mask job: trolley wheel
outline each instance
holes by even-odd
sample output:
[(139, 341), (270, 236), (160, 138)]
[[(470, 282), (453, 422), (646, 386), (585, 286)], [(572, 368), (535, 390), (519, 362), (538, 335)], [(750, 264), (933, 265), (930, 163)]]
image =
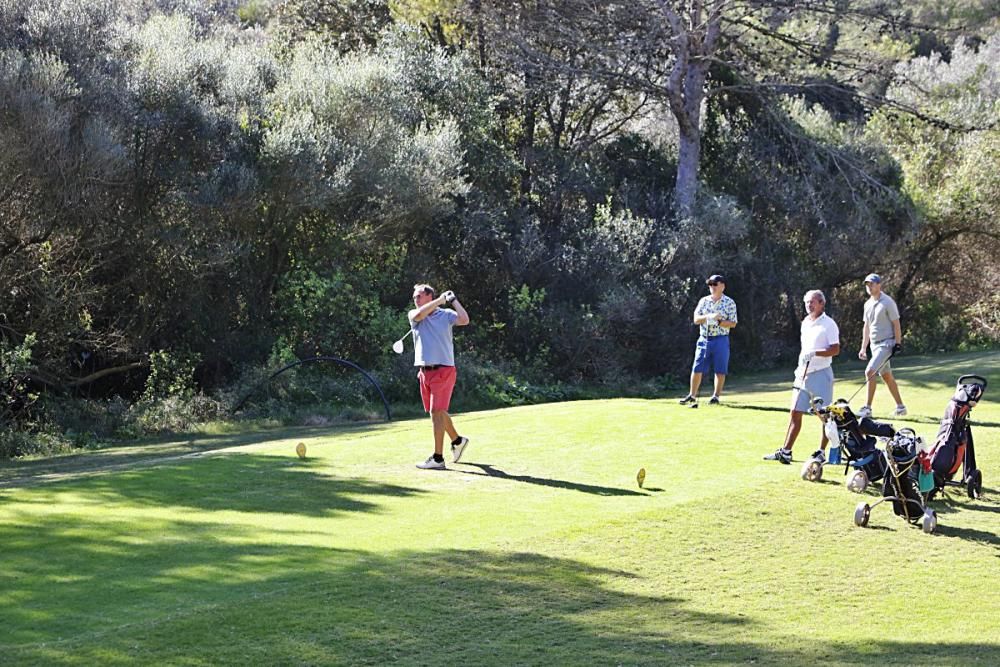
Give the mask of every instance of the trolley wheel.
[(922, 520), (922, 531), (929, 534), (934, 532), (937, 526), (937, 520), (936, 511), (927, 508), (924, 513)]
[(847, 489), (855, 493), (860, 493), (864, 492), (868, 485), (868, 475), (862, 470), (856, 470), (847, 476), (845, 481)]
[(854, 518), (855, 525), (861, 527), (867, 526), (870, 516), (871, 508), (869, 504), (865, 503), (859, 503), (855, 509)]
[(969, 476), (967, 480), (967, 494), (969, 498), (974, 499), (980, 498), (982, 494), (982, 474), (980, 469), (974, 469)]
[(814, 482), (821, 480), (823, 472), (823, 465), (815, 459), (809, 458), (803, 465), (801, 471), (801, 476), (803, 480)]

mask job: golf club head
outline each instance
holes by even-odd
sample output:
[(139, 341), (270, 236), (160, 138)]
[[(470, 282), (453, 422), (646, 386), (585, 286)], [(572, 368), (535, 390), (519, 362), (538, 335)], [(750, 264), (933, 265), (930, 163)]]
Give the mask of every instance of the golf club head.
[(393, 343), (392, 348), (393, 352), (397, 354), (402, 354), (404, 347), (402, 339), (400, 339)]

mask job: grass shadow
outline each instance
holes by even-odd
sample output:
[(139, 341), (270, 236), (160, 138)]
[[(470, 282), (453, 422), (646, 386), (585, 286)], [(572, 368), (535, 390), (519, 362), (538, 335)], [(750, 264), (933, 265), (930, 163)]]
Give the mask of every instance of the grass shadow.
[(785, 408), (774, 406), (765, 406), (749, 404), (745, 404), (727, 403), (725, 407), (730, 409), (743, 410), (749, 410), (769, 412), (777, 412), (785, 414), (789, 414), (789, 408), (785, 407)]
[[(328, 516), (344, 512), (375, 511), (380, 507), (374, 499), (381, 497), (406, 497), (424, 493), (418, 489), (361, 479), (337, 477), (328, 470), (327, 464), (314, 460), (240, 453), (185, 459), (160, 466), (131, 469), (112, 475), (103, 475), (74, 480), (71, 487), (101, 507), (120, 502), (141, 507), (170, 508), (182, 507), (198, 510)], [(51, 502), (67, 483), (56, 482), (19, 501), (40, 503)]]
[(231, 434), (202, 434), (182, 436), (167, 436), (125, 444), (97, 451), (89, 451), (41, 459), (0, 461), (0, 488), (22, 486), (51, 481), (50, 478), (113, 471), (139, 465), (150, 465), (190, 455), (195, 455), (223, 449), (259, 444), (279, 439), (312, 438), (363, 431), (378, 431), (394, 425), (384, 423), (358, 424), (271, 429)]
[(935, 533), (943, 536), (961, 538), (961, 539), (993, 545), (998, 550), (1000, 550), (1000, 536), (994, 533), (970, 528), (963, 528), (938, 524)]
[(613, 487), (600, 486), (549, 478), (544, 478), (527, 475), (512, 475), (490, 464), (470, 463), (463, 463), (463, 465), (473, 466), (481, 469), (484, 472), (478, 473), (464, 470), (450, 469), (465, 474), (490, 477), (555, 488), (563, 489), (604, 496), (648, 496), (648, 493)]
[[(133, 664), (498, 664), (815, 664), (836, 655), (838, 664), (963, 664), (973, 659), (991, 665), (1000, 661), (1000, 646), (990, 642), (869, 642), (861, 654), (851, 644), (814, 638), (810, 642), (773, 643), (758, 638), (771, 629), (741, 614), (694, 609), (683, 596), (646, 594), (624, 589), (638, 577), (629, 571), (532, 553), (448, 549), (383, 554), (288, 544), (233, 543), (219, 526), (172, 525), (167, 542), (119, 544), (125, 533), (100, 531), (96, 523), (84, 534), (52, 519), (37, 526), (2, 526), (0, 538), (16, 548), (1, 577), (16, 605), (5, 603), (4, 661), (6, 665)], [(7, 572), (31, 567), (33, 577), (12, 578)], [(39, 561), (32, 553), (48, 548), (53, 557)]]

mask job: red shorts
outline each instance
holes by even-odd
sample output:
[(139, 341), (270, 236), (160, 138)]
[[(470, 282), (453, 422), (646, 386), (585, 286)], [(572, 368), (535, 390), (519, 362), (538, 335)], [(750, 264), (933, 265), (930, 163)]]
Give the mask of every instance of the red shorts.
[(451, 397), (456, 381), (457, 374), (455, 366), (441, 366), (432, 370), (421, 369), (417, 375), (419, 382), (422, 401), (425, 412), (440, 411), (448, 411)]

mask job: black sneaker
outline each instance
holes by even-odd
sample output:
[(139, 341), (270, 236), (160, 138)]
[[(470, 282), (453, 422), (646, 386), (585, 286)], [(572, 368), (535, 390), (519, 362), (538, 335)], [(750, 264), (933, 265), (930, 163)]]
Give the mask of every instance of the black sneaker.
[(711, 405), (720, 405), (720, 400), (718, 396), (714, 395), (710, 398), (709, 403)]
[(697, 398), (689, 394), (683, 398), (678, 401), (680, 405), (686, 405), (690, 403), (697, 403)]
[(791, 451), (783, 448), (778, 448), (774, 453), (763, 457), (764, 460), (775, 460), (787, 465), (792, 462), (792, 456)]

